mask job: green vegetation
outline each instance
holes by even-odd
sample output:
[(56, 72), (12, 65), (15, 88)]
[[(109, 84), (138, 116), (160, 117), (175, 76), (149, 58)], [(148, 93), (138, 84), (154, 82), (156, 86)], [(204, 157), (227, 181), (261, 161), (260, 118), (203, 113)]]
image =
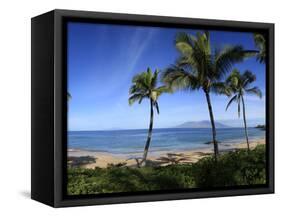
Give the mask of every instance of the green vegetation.
[(242, 102), (243, 117), (245, 134), (247, 145), (248, 150), (250, 150), (248, 135), (247, 127), (246, 114), (245, 104), (244, 97), (245, 94), (250, 94), (258, 96), (260, 98), (262, 98), (262, 93), (260, 89), (256, 86), (254, 87), (250, 87), (251, 83), (252, 83), (256, 80), (256, 76), (251, 72), (247, 70), (242, 74), (236, 69), (235, 68), (226, 80), (227, 87), (229, 92), (232, 97), (228, 103), (226, 107), (226, 111), (230, 105), (235, 101), (237, 102), (238, 108), (238, 117), (240, 117), (240, 105)]
[(175, 47), (179, 52), (179, 56), (175, 63), (162, 71), (162, 82), (166, 85), (157, 87), (158, 79), (158, 69), (153, 74), (149, 67), (146, 72), (138, 73), (132, 80), (133, 84), (129, 91), (129, 103), (130, 105), (137, 101), (141, 103), (144, 98), (150, 99), (150, 120), (148, 134), (144, 150), (143, 156), (141, 160), (136, 159), (139, 166), (145, 165), (152, 135), (154, 112), (155, 107), (159, 115), (159, 108), (157, 100), (160, 95), (164, 92), (173, 92), (177, 90), (192, 91), (202, 90), (206, 98), (212, 130), (212, 143), (214, 147), (214, 158), (217, 159), (219, 152), (215, 122), (215, 118), (211, 101), (211, 93), (222, 94), (229, 96), (235, 95), (229, 100), (226, 110), (233, 101), (237, 101), (238, 105), (238, 114), (240, 117), (240, 101), (242, 101), (244, 126), (248, 150), (249, 150), (249, 142), (247, 128), (245, 109), (245, 104), (243, 96), (246, 93), (259, 95), (261, 98), (261, 92), (258, 87), (249, 88), (249, 85), (256, 80), (255, 75), (248, 70), (242, 75), (235, 69), (225, 81), (224, 79), (230, 72), (235, 64), (242, 62), (249, 57), (255, 56), (260, 63), (265, 63), (266, 54), (266, 50), (265, 38), (260, 34), (253, 34), (254, 41), (258, 50), (246, 50), (240, 45), (222, 46), (219, 48), (213, 48), (211, 44), (210, 34), (208, 31), (198, 32), (194, 35), (182, 32), (177, 34), (175, 40)]
[(266, 126), (264, 125), (256, 125), (258, 126), (254, 127), (262, 130), (266, 130)]
[(87, 169), (79, 168), (68, 168), (68, 194), (70, 195), (103, 193), (144, 191), (185, 189), (188, 188), (200, 188), (247, 185), (266, 184), (266, 168), (265, 145), (259, 145), (254, 149), (249, 151), (245, 150), (239, 150), (219, 155), (217, 161), (213, 156), (204, 158), (193, 164), (173, 164), (166, 166), (152, 167), (132, 168), (121, 165), (110, 165), (106, 168)]
[[(249, 185), (266, 184), (266, 168), (265, 145), (260, 145), (250, 151), (248, 138), (244, 94), (254, 94), (261, 97), (261, 92), (259, 87), (249, 87), (256, 79), (255, 75), (247, 70), (242, 74), (232, 67), (246, 58), (255, 56), (260, 63), (265, 63), (266, 57), (266, 42), (264, 36), (260, 34), (254, 34), (254, 41), (258, 50), (247, 51), (239, 45), (212, 47), (209, 32), (205, 31), (193, 35), (185, 33), (178, 33), (175, 39), (175, 46), (179, 52), (179, 57), (175, 63), (161, 72), (161, 76), (163, 84), (159, 86), (159, 70), (152, 72), (150, 68), (134, 76), (129, 92), (129, 104), (131, 105), (136, 102), (141, 103), (143, 99), (148, 99), (150, 103), (150, 116), (148, 133), (142, 158), (136, 158), (137, 167), (128, 167), (124, 161), (115, 165), (110, 164), (105, 168), (85, 169), (80, 167), (89, 163), (95, 163), (96, 159), (88, 156), (80, 158), (73, 157), (69, 158), (68, 179), (68, 195), (105, 193), (147, 191), (195, 188), (204, 188)], [(212, 130), (212, 143), (214, 147), (214, 155), (206, 156), (195, 163), (183, 163), (187, 160), (184, 156), (172, 154), (157, 159), (159, 164), (149, 165), (147, 157), (152, 136), (154, 114), (155, 110), (159, 114), (158, 97), (164, 93), (178, 90), (189, 91), (202, 91), (206, 98)], [(233, 151), (219, 154), (218, 142), (216, 136), (215, 120), (211, 100), (211, 93), (218, 94), (225, 94), (231, 98), (227, 105), (226, 110), (235, 101), (238, 105), (238, 116), (240, 116), (240, 104), (242, 103), (244, 125), (247, 144), (247, 149)], [(71, 99), (69, 92), (66, 98)], [(167, 166), (159, 166), (163, 163)], [(266, 127), (258, 127), (264, 129)]]
[(159, 70), (155, 70), (153, 74), (150, 68), (148, 68), (146, 72), (143, 72), (136, 75), (134, 77), (132, 80), (133, 85), (131, 87), (129, 93), (130, 95), (129, 100), (129, 104), (131, 105), (135, 102), (141, 103), (143, 99), (149, 99), (150, 103), (150, 120), (147, 140), (145, 145), (143, 157), (139, 165), (146, 164), (146, 160), (149, 148), (152, 135), (153, 124), (154, 114), (154, 107), (159, 115), (159, 111), (158, 98), (162, 93), (169, 91), (168, 90), (165, 86), (161, 86), (157, 87)]
[(254, 40), (255, 44), (258, 49), (258, 51), (256, 55), (257, 59), (260, 63), (265, 63), (266, 59), (266, 42), (265, 37), (261, 34), (259, 33), (255, 33), (254, 36)]
[(196, 36), (184, 33), (180, 33), (176, 36), (175, 45), (179, 52), (180, 56), (174, 65), (165, 70), (163, 74), (163, 82), (172, 88), (178, 90), (203, 90), (206, 98), (212, 129), (212, 134), (215, 158), (217, 158), (219, 151), (216, 134), (215, 120), (211, 100), (210, 93), (212, 92), (216, 94), (225, 94), (225, 84), (222, 80), (225, 75), (230, 71), (234, 64), (241, 62), (249, 55), (240, 45), (229, 46), (225, 46), (220, 49), (212, 49), (209, 31), (202, 32), (204, 33), (197, 32)]

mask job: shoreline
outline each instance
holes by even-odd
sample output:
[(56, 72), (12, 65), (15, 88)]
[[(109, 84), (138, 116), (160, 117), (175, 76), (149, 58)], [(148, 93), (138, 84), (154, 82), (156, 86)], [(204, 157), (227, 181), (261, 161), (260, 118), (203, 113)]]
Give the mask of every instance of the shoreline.
[[(88, 150), (74, 149), (72, 148), (67, 150), (68, 163), (72, 165), (78, 164), (79, 167), (85, 168), (89, 168), (94, 169), (95, 167), (106, 168), (110, 164), (124, 164), (130, 167), (137, 167), (136, 158), (142, 157), (142, 152), (129, 155), (119, 154), (114, 154), (106, 152), (86, 151)], [(171, 162), (186, 163), (194, 163), (204, 157), (211, 155), (213, 152), (213, 147), (207, 147), (205, 148), (201, 148), (189, 150), (177, 151), (161, 151), (149, 153), (147, 159), (148, 164), (159, 166), (163, 166), (173, 163)], [(223, 153), (239, 149), (244, 149), (247, 147), (246, 142), (238, 143), (221, 148), (221, 153)], [(265, 144), (265, 138), (261, 138), (250, 141), (250, 146), (251, 150), (260, 144)]]

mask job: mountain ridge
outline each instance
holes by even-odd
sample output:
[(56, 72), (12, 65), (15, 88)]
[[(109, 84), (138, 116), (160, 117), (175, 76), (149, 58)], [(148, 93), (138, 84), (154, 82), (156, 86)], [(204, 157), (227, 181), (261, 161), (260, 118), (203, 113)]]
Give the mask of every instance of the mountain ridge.
[[(188, 121), (174, 127), (177, 128), (211, 128), (211, 122), (207, 120), (202, 120), (204, 121)], [(232, 127), (227, 125), (216, 121), (215, 124), (217, 129), (218, 128), (227, 128)]]

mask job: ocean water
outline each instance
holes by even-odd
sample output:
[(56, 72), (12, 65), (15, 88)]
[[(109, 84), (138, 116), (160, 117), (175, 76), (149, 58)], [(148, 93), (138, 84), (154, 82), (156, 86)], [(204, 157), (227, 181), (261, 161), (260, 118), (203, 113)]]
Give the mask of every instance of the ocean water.
[[(147, 136), (147, 129), (139, 129), (135, 130), (123, 130), (101, 131), (68, 131), (68, 148), (73, 149), (79, 149), (100, 152), (105, 152), (130, 156), (130, 155), (134, 156), (135, 154), (142, 153), (143, 151)], [(185, 129), (181, 128), (173, 128), (169, 129), (165, 129), (153, 129), (153, 133), (149, 151), (151, 154), (164, 151), (164, 152), (173, 151), (173, 152), (203, 148), (207, 148), (212, 147), (212, 144), (204, 144), (212, 140), (212, 133), (211, 129), (204, 128), (200, 129), (189, 128)], [(244, 129), (242, 128), (221, 128), (217, 130), (217, 139), (219, 142), (219, 148), (222, 149), (229, 148), (229, 146), (238, 143), (245, 142)], [(265, 131), (255, 128), (248, 128), (249, 141), (265, 137)]]

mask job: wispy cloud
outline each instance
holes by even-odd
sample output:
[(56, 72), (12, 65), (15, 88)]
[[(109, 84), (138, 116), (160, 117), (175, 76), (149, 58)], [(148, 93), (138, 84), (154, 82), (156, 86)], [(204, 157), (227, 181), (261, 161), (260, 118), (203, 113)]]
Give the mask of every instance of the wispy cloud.
[(136, 29), (134, 34), (132, 38), (131, 39), (130, 44), (127, 50), (128, 50), (128, 60), (129, 58), (128, 72), (132, 72), (136, 66), (139, 60), (142, 56), (144, 52), (151, 42), (153, 38), (157, 33), (157, 29), (153, 28), (152, 28), (148, 30), (140, 27)]

